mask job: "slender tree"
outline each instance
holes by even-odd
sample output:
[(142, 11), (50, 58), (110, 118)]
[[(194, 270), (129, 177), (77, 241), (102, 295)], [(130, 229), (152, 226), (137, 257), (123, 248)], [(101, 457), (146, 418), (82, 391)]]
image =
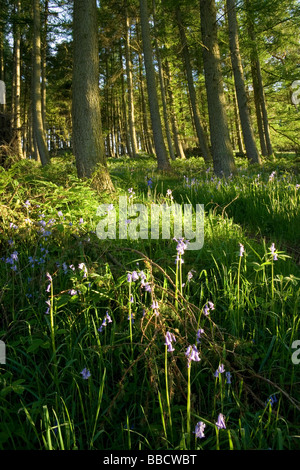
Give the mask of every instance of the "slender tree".
[(21, 4), (20, 0), (15, 1), (15, 15), (14, 40), (14, 129), (16, 138), (15, 149), (16, 153), (19, 158), (23, 158), (22, 144), (21, 133), (21, 44), (20, 23), (19, 25), (20, 17)]
[(40, 4), (39, 0), (33, 0), (33, 17), (34, 21), (33, 46), (33, 65), (32, 69), (33, 73), (32, 78), (32, 97), (33, 119), (33, 131), (37, 149), (42, 165), (46, 165), (49, 161), (48, 151), (46, 142), (44, 126), (43, 125), (42, 106), (41, 83), (41, 32), (40, 9)]
[[(161, 54), (157, 38), (156, 36), (154, 40), (155, 48), (155, 52), (158, 68), (160, 86), (162, 106), (163, 110), (163, 114), (165, 127), (165, 131), (167, 139), (169, 154), (172, 160), (175, 160), (175, 156), (173, 146), (170, 129), (168, 112), (166, 98), (165, 84), (164, 80), (162, 62), (161, 58)], [(154, 28), (157, 29), (156, 18), (156, 11), (155, 0), (152, 1), (153, 7), (153, 18)]]
[(227, 0), (228, 30), (229, 28), (229, 39), (231, 55), (231, 60), (234, 77), (236, 93), (240, 119), (246, 152), (247, 156), (251, 163), (261, 163), (259, 154), (257, 149), (253, 130), (251, 120), (244, 80), (244, 76), (241, 57), (240, 54), (238, 29), (235, 0)]
[(148, 9), (147, 0), (140, 0), (140, 14), (142, 38), (147, 85), (148, 96), (153, 133), (155, 149), (158, 163), (158, 169), (163, 170), (168, 170), (170, 166), (164, 141), (161, 122), (155, 76), (155, 72), (153, 62), (152, 46), (151, 46), (149, 22)]
[(214, 0), (200, 0), (201, 27), (203, 48), (203, 58), (208, 107), (209, 116), (210, 134), (214, 170), (217, 175), (222, 175), (227, 176), (236, 171), (233, 154), (232, 146), (230, 141), (226, 111), (226, 107), (221, 68), (217, 31), (216, 8)]
[(206, 162), (210, 162), (211, 158), (210, 152), (208, 147), (207, 140), (202, 124), (197, 104), (196, 93), (194, 85), (192, 69), (191, 67), (189, 50), (186, 36), (184, 27), (183, 25), (181, 11), (179, 5), (176, 8), (176, 18), (181, 40), (182, 52), (185, 66), (185, 70), (187, 79), (188, 86), (193, 117), (197, 136), (199, 145), (202, 152), (203, 157)]
[(271, 142), (269, 126), (269, 122), (266, 102), (262, 78), (259, 56), (257, 49), (255, 31), (254, 22), (251, 14), (250, 1), (246, 0), (247, 22), (247, 27), (249, 38), (251, 42), (251, 66), (253, 85), (254, 96), (258, 126), (260, 138), (262, 155), (273, 156), (273, 150)]
[(113, 186), (108, 171), (107, 171), (102, 134), (100, 100), (99, 87), (99, 62), (97, 8), (96, 0), (74, 0), (73, 23), (73, 77), (72, 100), (73, 142), (78, 176), (90, 178), (92, 177), (98, 189), (102, 190), (113, 191)]
[(135, 158), (137, 154), (137, 142), (135, 120), (134, 93), (133, 92), (133, 81), (132, 66), (131, 53), (130, 34), (131, 24), (128, 12), (127, 0), (126, 0), (125, 5), (124, 14), (125, 12), (125, 47), (126, 69), (127, 80), (128, 100), (128, 106), (129, 112), (128, 114), (129, 118), (130, 140), (130, 153), (133, 158)]

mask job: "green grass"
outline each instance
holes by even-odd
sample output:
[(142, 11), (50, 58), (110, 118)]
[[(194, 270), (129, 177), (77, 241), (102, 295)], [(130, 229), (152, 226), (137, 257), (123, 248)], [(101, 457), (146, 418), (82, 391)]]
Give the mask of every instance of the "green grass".
[[(165, 175), (157, 172), (154, 158), (142, 156), (133, 161), (127, 158), (109, 161), (110, 171), (117, 191), (113, 196), (95, 194), (87, 182), (78, 181), (72, 159), (55, 158), (50, 166), (42, 168), (32, 161), (19, 162), (8, 171), (0, 171), (1, 210), (0, 215), (1, 250), (0, 279), (0, 337), (6, 344), (7, 363), (0, 366), (0, 449), (104, 449), (108, 450), (221, 449), (299, 449), (299, 391), (300, 365), (292, 363), (293, 343), (299, 339), (299, 235), (300, 231), (298, 174), (291, 156), (282, 156), (260, 168), (246, 168), (246, 161), (237, 161), (239, 172), (227, 181), (216, 179), (200, 158), (172, 162), (174, 172)], [(100, 203), (117, 204), (119, 195), (127, 195), (129, 187), (134, 189), (134, 202), (142, 202), (150, 209), (152, 203), (171, 203), (166, 190), (172, 189), (173, 202), (205, 205), (205, 235), (203, 248), (198, 251), (185, 251), (182, 265), (176, 264), (176, 240), (99, 240), (95, 232), (99, 218), (95, 214)], [(152, 290), (147, 293), (139, 280), (128, 284), (127, 273), (143, 271)], [(196, 344), (200, 359), (187, 368), (186, 350)], [(167, 330), (176, 336), (169, 353), (164, 341)], [(197, 438), (194, 432), (196, 423), (204, 422), (204, 439)], [(226, 429), (218, 429), (215, 424), (220, 413), (225, 417)], [(206, 317), (203, 307), (213, 301), (214, 308)], [(112, 320), (99, 331), (107, 312)], [(215, 372), (222, 363), (226, 371), (215, 378)], [(278, 260), (274, 261), (270, 249), (275, 244)], [(152, 301), (159, 302), (158, 316), (152, 308)], [(204, 329), (200, 344), (196, 342), (199, 328)], [(81, 373), (86, 367), (91, 375), (86, 380)], [(245, 247), (244, 257), (239, 257), (240, 243)], [(146, 182), (151, 176), (153, 184), (150, 189)], [(226, 372), (231, 373), (231, 384), (227, 379)]]

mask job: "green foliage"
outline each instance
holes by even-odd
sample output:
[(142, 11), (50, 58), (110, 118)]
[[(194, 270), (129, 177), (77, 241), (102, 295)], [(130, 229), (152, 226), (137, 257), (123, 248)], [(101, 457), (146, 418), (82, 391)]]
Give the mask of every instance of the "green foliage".
[[(118, 190), (113, 199), (95, 194), (86, 182), (77, 180), (72, 160), (53, 159), (51, 165), (41, 169), (34, 161), (23, 161), (0, 173), (1, 213), (1, 244), (0, 287), (1, 317), (0, 338), (6, 343), (7, 361), (0, 368), (1, 449), (144, 449), (148, 450), (181, 449), (299, 449), (297, 386), (300, 368), (291, 359), (299, 325), (299, 268), (296, 263), (296, 238), (299, 225), (299, 179), (290, 170), (291, 162), (283, 156), (276, 167), (268, 164), (261, 170), (259, 179), (255, 169), (243, 168), (245, 162), (237, 161), (240, 170), (237, 176), (222, 181), (216, 180), (198, 159), (173, 162), (174, 174), (164, 175), (157, 172), (154, 160), (144, 155), (133, 161), (126, 159), (109, 161), (110, 172)], [(185, 251), (180, 271), (176, 273), (176, 242), (172, 240), (99, 240), (95, 234), (97, 205), (104, 202), (117, 204), (118, 196), (128, 194), (129, 187), (134, 189), (134, 201), (147, 204), (168, 202), (167, 189), (171, 189), (174, 200), (179, 203), (203, 203), (205, 207), (205, 244), (199, 252)], [(147, 293), (139, 280), (127, 283), (127, 272), (143, 272), (152, 290)], [(196, 344), (201, 361), (191, 363), (190, 376), (185, 353), (191, 344)], [(165, 336), (167, 331), (175, 335), (174, 352), (167, 352)], [(197, 438), (193, 432), (198, 421), (205, 423), (204, 439)], [(226, 428), (218, 430), (216, 424), (220, 412), (225, 416)], [(214, 374), (221, 363), (231, 375), (230, 384), (225, 373)], [(213, 301), (214, 308), (206, 317), (204, 306)], [(155, 315), (152, 305), (153, 300), (158, 302), (159, 315)], [(271, 243), (275, 243), (277, 262), (272, 258)], [(197, 344), (197, 332), (200, 327), (205, 331)], [(239, 257), (240, 242), (245, 248), (244, 257)]]

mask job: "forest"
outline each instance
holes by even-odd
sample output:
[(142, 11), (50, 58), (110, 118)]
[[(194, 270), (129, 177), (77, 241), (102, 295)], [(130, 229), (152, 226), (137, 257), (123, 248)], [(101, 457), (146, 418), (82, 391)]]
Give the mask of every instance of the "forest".
[[(164, 465), (192, 451), (199, 465), (201, 450), (300, 450), (300, 288), (300, 0), (0, 0), (0, 450), (93, 450), (137, 456), (132, 465), (144, 455), (171, 451)], [(104, 464), (121, 464), (125, 462), (108, 459)]]

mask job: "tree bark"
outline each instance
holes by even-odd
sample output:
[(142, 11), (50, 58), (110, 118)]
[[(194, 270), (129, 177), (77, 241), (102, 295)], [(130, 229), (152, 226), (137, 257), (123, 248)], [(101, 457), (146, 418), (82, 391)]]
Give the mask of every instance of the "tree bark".
[(135, 158), (137, 154), (137, 142), (135, 120), (135, 113), (134, 100), (133, 87), (132, 68), (130, 40), (130, 20), (128, 14), (127, 3), (126, 1), (125, 12), (125, 49), (126, 69), (127, 81), (128, 103), (128, 109), (130, 136), (130, 151), (131, 157)]
[(42, 110), (41, 81), (41, 38), (40, 40), (41, 33), (40, 29), (41, 25), (40, 20), (40, 4), (39, 0), (33, 0), (33, 14), (34, 24), (33, 47), (33, 74), (32, 78), (33, 108), (33, 123), (34, 135), (39, 155), (40, 160), (43, 166), (49, 162), (48, 151), (46, 143), (45, 134), (43, 123)]
[(211, 157), (206, 138), (201, 121), (199, 112), (197, 104), (196, 93), (194, 85), (192, 71), (188, 46), (187, 40), (181, 16), (181, 11), (178, 5), (176, 8), (176, 18), (181, 40), (182, 51), (185, 67), (190, 99), (192, 111), (193, 118), (200, 149), (201, 149), (204, 160), (207, 162), (211, 161)]
[(107, 169), (102, 134), (99, 83), (98, 25), (97, 20), (97, 9), (96, 0), (74, 0), (73, 25), (73, 73), (72, 106), (73, 136), (74, 152), (76, 160), (77, 172), (79, 178), (93, 178), (93, 181), (99, 190), (104, 190), (111, 191), (114, 189)]
[(123, 69), (123, 63), (122, 44), (120, 39), (119, 46), (119, 57), (120, 67), (122, 71), (121, 75), (121, 79), (122, 101), (122, 119), (123, 123), (122, 130), (122, 141), (124, 144), (126, 148), (126, 152), (130, 155), (130, 142), (128, 128), (127, 110), (127, 106), (125, 90), (124, 76)]
[(156, 86), (155, 73), (153, 62), (152, 47), (151, 48), (150, 33), (148, 11), (147, 0), (140, 0), (140, 9), (141, 27), (144, 58), (146, 73), (147, 86), (148, 96), (154, 141), (154, 142), (158, 165), (158, 169), (163, 170), (169, 170), (170, 166), (163, 137), (161, 121), (159, 109), (158, 98)]
[(185, 159), (185, 155), (183, 147), (181, 141), (179, 137), (179, 133), (177, 121), (175, 111), (174, 98), (171, 81), (171, 75), (169, 65), (166, 59), (163, 64), (163, 67), (165, 71), (166, 77), (166, 87), (169, 98), (170, 108), (170, 116), (173, 135), (176, 153), (179, 158)]
[[(165, 128), (165, 132), (167, 140), (169, 153), (171, 160), (175, 160), (175, 155), (171, 136), (167, 106), (166, 97), (165, 86), (163, 72), (161, 56), (159, 45), (157, 38), (155, 37), (154, 41), (155, 47), (155, 53), (157, 61), (159, 77), (160, 88), (163, 111), (164, 122)], [(156, 30), (156, 9), (155, 0), (152, 0), (153, 10), (153, 21), (154, 27)]]
[[(15, 77), (14, 84), (15, 82), (14, 91), (14, 119), (15, 145), (15, 150), (19, 159), (23, 158), (22, 144), (21, 127), (21, 52), (20, 45), (21, 43), (20, 26), (17, 19), (16, 21), (14, 35), (14, 52), (15, 50), (14, 73)], [(15, 7), (16, 18), (18, 18), (20, 14), (21, 3), (20, 0), (16, 0)]]
[(200, 0), (201, 27), (203, 48), (203, 57), (208, 106), (210, 130), (210, 134), (214, 171), (219, 176), (227, 176), (236, 171), (233, 154), (232, 146), (230, 140), (225, 106), (226, 107), (221, 68), (217, 32), (216, 9), (215, 0)]
[(262, 155), (273, 156), (273, 151), (270, 136), (268, 117), (266, 102), (262, 79), (260, 63), (257, 50), (255, 32), (254, 27), (254, 23), (251, 17), (250, 6), (249, 0), (246, 0), (247, 20), (247, 25), (249, 37), (251, 41), (251, 68), (253, 84), (254, 96), (257, 117), (257, 121), (260, 137)]
[(227, 0), (228, 30), (229, 28), (229, 39), (231, 55), (231, 60), (235, 83), (236, 95), (238, 106), (241, 125), (247, 157), (251, 163), (261, 163), (255, 140), (247, 98), (244, 80), (244, 75), (240, 53), (239, 42), (237, 18), (236, 13), (235, 0)]

